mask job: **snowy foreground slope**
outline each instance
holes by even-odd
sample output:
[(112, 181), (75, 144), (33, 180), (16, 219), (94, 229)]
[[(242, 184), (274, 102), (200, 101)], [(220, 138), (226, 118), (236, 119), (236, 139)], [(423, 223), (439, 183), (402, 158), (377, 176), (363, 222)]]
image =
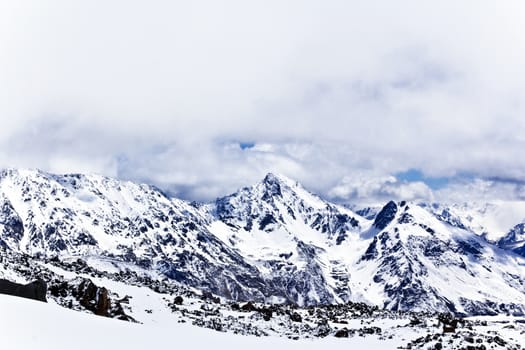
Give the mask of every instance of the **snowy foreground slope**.
[(521, 349), (520, 345), (525, 337), (525, 326), (511, 318), (500, 318), (487, 321), (482, 319), (470, 321), (473, 326), (454, 334), (440, 334), (430, 325), (408, 326), (406, 321), (370, 320), (370, 327), (381, 325), (386, 333), (391, 333), (388, 337), (367, 334), (345, 338), (333, 338), (292, 340), (278, 337), (249, 337), (236, 334), (216, 332), (212, 330), (166, 320), (158, 323), (136, 324), (71, 311), (54, 305), (15, 297), (0, 295), (0, 309), (3, 313), (0, 319), (1, 339), (4, 347), (15, 350), (50, 349), (58, 350), (74, 348), (78, 350), (105, 349), (117, 349), (138, 350), (170, 347), (200, 349), (208, 348), (219, 349), (319, 349), (323, 348), (338, 349), (387, 349), (406, 348), (417, 349), (430, 348), (459, 349), (471, 345), (473, 349)]
[(2, 313), (0, 324), (2, 344), (10, 349), (29, 350), (38, 348), (60, 350), (74, 348), (78, 350), (107, 349), (117, 349), (138, 350), (170, 347), (200, 349), (210, 348), (217, 349), (239, 349), (243, 348), (256, 349), (317, 349), (327, 347), (334, 349), (348, 348), (349, 344), (369, 349), (395, 348), (400, 340), (387, 342), (360, 337), (344, 341), (340, 339), (306, 340), (294, 341), (284, 338), (267, 337), (259, 338), (217, 332), (184, 324), (175, 324), (171, 323), (139, 325), (122, 322), (63, 309), (50, 304), (46, 304), (14, 297), (0, 296), (0, 309)]
[[(79, 268), (117, 274), (133, 274), (133, 284), (176, 283), (220, 296), (225, 300), (308, 306), (363, 302), (393, 311), (452, 312), (459, 315), (525, 315), (525, 250), (523, 219), (518, 219), (523, 203), (489, 204), (483, 206), (426, 204), (389, 202), (366, 218), (349, 209), (326, 201), (310, 193), (299, 184), (283, 176), (269, 174), (260, 182), (209, 204), (195, 204), (168, 197), (155, 187), (91, 175), (52, 175), (40, 171), (11, 169), (0, 172), (0, 245), (7, 255), (5, 261), (16, 254), (47, 263), (78, 262)], [(85, 294), (95, 289), (91, 284), (72, 278), (62, 280), (42, 271), (20, 273), (4, 266), (1, 277), (14, 279), (41, 278), (52, 284), (54, 293), (63, 297)], [(110, 316), (126, 318), (118, 304), (104, 311)], [(504, 224), (496, 225), (497, 218), (505, 218)]]
[[(10, 349), (29, 350), (38, 348), (60, 350), (68, 350), (73, 348), (78, 350), (107, 349), (117, 349), (138, 350), (171, 347), (201, 349), (209, 348), (218, 349), (246, 348), (255, 349), (315, 349), (321, 347), (320, 341), (292, 341), (280, 338), (259, 338), (215, 332), (211, 330), (183, 324), (170, 324), (142, 325), (120, 322), (114, 320), (71, 311), (51, 305), (14, 297), (0, 296), (0, 309), (2, 313), (0, 324), (2, 344)], [(323, 342), (322, 346), (329, 346), (334, 349), (347, 347), (348, 343), (331, 339)], [(374, 347), (373, 342), (367, 342), (366, 347), (372, 349), (381, 347)], [(363, 339), (357, 339), (357, 344), (363, 343)]]

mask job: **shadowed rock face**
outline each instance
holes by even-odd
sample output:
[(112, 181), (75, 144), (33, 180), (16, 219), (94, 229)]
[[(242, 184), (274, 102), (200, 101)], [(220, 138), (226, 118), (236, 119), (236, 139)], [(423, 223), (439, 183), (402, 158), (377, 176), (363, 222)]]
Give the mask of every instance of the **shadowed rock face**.
[(47, 285), (44, 281), (40, 280), (35, 281), (30, 283), (26, 285), (20, 284), (6, 280), (0, 278), (0, 294), (5, 294), (46, 302)]
[(111, 304), (108, 296), (108, 292), (106, 288), (96, 286), (90, 279), (84, 279), (78, 286), (76, 290), (74, 290), (74, 295), (80, 302), (80, 304), (97, 315), (102, 316), (109, 317), (109, 313), (111, 306)]
[(391, 201), (387, 203), (377, 215), (374, 222), (373, 226), (380, 230), (383, 230), (394, 219), (398, 208), (397, 207), (396, 203), (392, 201)]

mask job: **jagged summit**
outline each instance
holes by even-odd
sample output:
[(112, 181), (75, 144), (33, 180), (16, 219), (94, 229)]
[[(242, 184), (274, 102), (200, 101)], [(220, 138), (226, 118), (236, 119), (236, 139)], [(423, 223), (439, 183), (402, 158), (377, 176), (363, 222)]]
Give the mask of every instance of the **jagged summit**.
[(267, 186), (271, 186), (278, 185), (284, 187), (291, 188), (289, 189), (299, 188), (304, 189), (304, 187), (297, 181), (285, 175), (277, 173), (269, 172), (264, 177), (261, 183)]
[(272, 173), (271, 172), (266, 174), (262, 181), (255, 185), (253, 187), (255, 191), (260, 191), (269, 198), (273, 196), (282, 197), (284, 192), (294, 192), (298, 194), (314, 196), (316, 196), (309, 192), (298, 182), (293, 180), (285, 175)]
[(261, 184), (263, 185), (264, 189), (264, 195), (263, 195), (267, 200), (275, 196), (280, 197), (282, 197), (282, 193), (281, 188), (282, 186), (286, 186), (285, 181), (284, 181), (280, 178), (272, 173), (268, 173), (263, 180)]
[[(324, 233), (339, 230), (343, 231), (346, 224), (351, 229), (367, 223), (367, 220), (354, 213), (348, 209), (326, 201), (308, 191), (301, 185), (285, 176), (268, 173), (261, 182), (253, 186), (244, 188), (230, 195), (216, 200), (213, 212), (222, 220), (227, 222), (231, 227), (236, 227), (251, 231), (256, 226), (261, 230), (268, 230), (272, 231), (280, 227), (284, 227), (292, 223), (296, 225), (306, 225), (310, 228), (317, 227)], [(327, 222), (336, 220), (339, 222)], [(254, 223), (259, 224), (254, 227)]]
[(286, 184), (293, 183), (293, 180), (281, 174), (277, 174), (270, 172), (268, 173), (267, 173), (262, 181), (263, 183), (270, 184), (279, 183)]

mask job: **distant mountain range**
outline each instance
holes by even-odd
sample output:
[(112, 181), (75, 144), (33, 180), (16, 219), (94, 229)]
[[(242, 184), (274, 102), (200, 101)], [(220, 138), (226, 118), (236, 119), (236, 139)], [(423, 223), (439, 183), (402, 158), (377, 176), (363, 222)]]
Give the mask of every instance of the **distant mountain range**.
[(375, 208), (348, 207), (331, 203), (309, 192), (296, 182), (280, 175), (268, 174), (261, 182), (210, 203), (196, 204), (168, 197), (156, 187), (92, 175), (54, 175), (36, 170), (7, 169), (0, 172), (0, 245), (4, 250), (27, 254), (35, 258), (80, 259), (91, 265), (104, 266), (100, 261), (111, 261), (114, 269), (126, 269), (134, 265), (141, 271), (153, 271), (160, 278), (168, 279), (233, 300), (314, 305), (360, 301), (394, 310), (421, 311), (451, 311), (461, 314), (525, 314), (525, 202), (506, 202), (450, 205), (430, 203), (389, 202)]

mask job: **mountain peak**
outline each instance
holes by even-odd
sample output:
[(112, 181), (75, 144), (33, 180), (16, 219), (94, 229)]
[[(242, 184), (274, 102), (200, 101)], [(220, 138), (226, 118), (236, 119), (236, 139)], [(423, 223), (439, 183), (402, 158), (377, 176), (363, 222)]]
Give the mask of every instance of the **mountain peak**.
[(268, 184), (273, 184), (277, 183), (286, 185), (291, 186), (296, 184), (296, 181), (293, 180), (281, 174), (277, 174), (270, 172), (268, 173), (267, 173), (263, 180), (263, 183)]
[(270, 172), (268, 173), (267, 173), (263, 180), (265, 182), (279, 181), (278, 180), (278, 178), (274, 173)]
[(263, 197), (264, 199), (268, 199), (276, 196), (277, 197), (282, 197), (282, 181), (280, 181), (279, 177), (275, 175), (272, 173), (268, 173), (263, 180), (264, 193)]
[(260, 183), (260, 185), (264, 189), (265, 197), (272, 197), (276, 196), (282, 198), (283, 190), (290, 189), (296, 189), (299, 185), (297, 182), (285, 176), (280, 174), (276, 174), (269, 172)]

